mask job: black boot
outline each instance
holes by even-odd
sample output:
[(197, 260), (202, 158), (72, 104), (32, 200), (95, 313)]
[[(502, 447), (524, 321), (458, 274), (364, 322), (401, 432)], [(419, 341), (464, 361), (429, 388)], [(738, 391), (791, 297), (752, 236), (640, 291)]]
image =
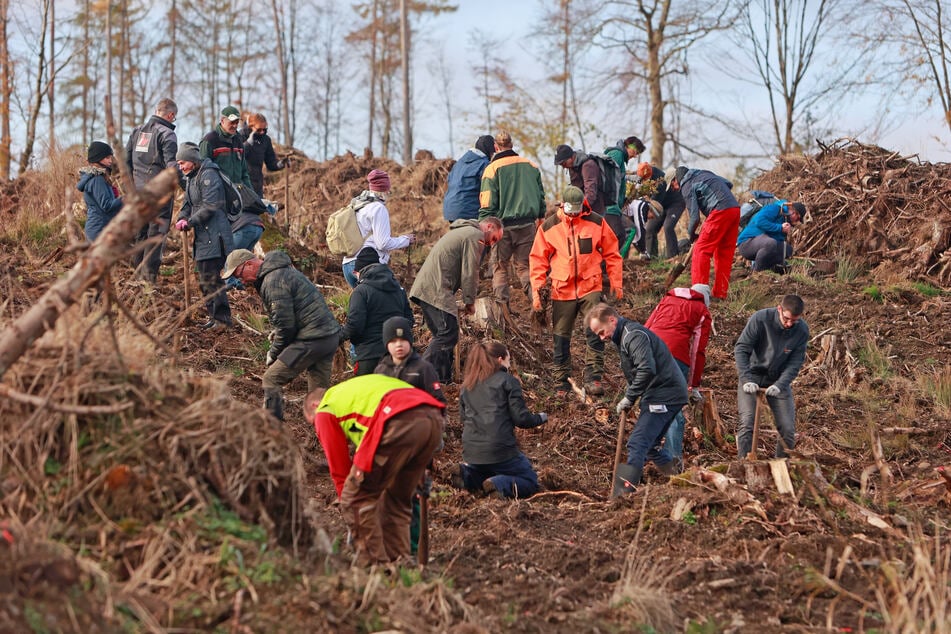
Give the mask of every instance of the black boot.
[(264, 408), (270, 412), (274, 417), (281, 421), (284, 421), (284, 402), (282, 388), (266, 388), (264, 391), (265, 398), (264, 403)]
[(614, 488), (612, 493), (612, 497), (618, 497), (622, 495), (634, 492), (636, 485), (640, 482), (642, 470), (632, 465), (625, 463), (618, 465), (617, 472), (614, 483)]
[(655, 465), (662, 474), (666, 476), (676, 476), (683, 472), (682, 460), (674, 458), (675, 459), (663, 465), (658, 465), (655, 461)]

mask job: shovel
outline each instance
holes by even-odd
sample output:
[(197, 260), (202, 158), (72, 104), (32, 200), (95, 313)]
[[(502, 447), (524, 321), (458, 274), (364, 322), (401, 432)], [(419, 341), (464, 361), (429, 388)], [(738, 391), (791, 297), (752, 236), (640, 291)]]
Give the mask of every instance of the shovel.
[(686, 255), (672, 267), (667, 276), (664, 283), (665, 289), (669, 289), (673, 286), (677, 279), (683, 272), (692, 259), (692, 255), (696, 244), (696, 240), (691, 246)]
[(189, 271), (190, 267), (189, 260), (189, 247), (188, 232), (186, 231), (181, 233), (182, 241), (183, 271), (184, 269), (184, 309), (187, 314), (187, 312), (191, 302)]
[(767, 406), (765, 388), (760, 388), (757, 392), (752, 435), (752, 442), (750, 451), (747, 455), (747, 484), (753, 486), (763, 486), (768, 480), (766, 474), (770, 475), (778, 492), (782, 494), (794, 494), (793, 486), (788, 472), (788, 468), (785, 460), (781, 458), (769, 460), (765, 463), (766, 469), (760, 468), (764, 463), (758, 461), (756, 453), (758, 444), (761, 415), (762, 410)]

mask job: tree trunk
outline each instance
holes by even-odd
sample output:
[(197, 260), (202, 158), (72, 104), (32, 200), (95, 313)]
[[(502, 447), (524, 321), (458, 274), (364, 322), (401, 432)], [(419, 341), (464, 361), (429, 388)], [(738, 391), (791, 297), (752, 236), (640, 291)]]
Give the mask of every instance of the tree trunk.
[(177, 54), (177, 35), (178, 21), (179, 17), (177, 7), (177, 0), (171, 0), (171, 8), (169, 12), (169, 75), (168, 98), (175, 100), (175, 94), (176, 60)]
[(78, 301), (86, 290), (94, 286), (115, 262), (125, 258), (129, 245), (144, 225), (156, 216), (161, 206), (173, 195), (178, 183), (178, 172), (169, 167), (159, 174), (125, 204), (116, 217), (108, 224), (89, 249), (79, 260), (69, 273), (54, 282), (47, 292), (29, 310), (14, 321), (0, 336), (0, 378), (22, 356), (35, 340), (42, 336), (70, 306)]
[[(650, 104), (651, 152), (651, 164), (659, 166), (664, 166), (665, 145), (667, 138), (664, 118), (665, 104), (663, 94), (663, 82), (660, 58), (660, 52), (663, 36), (649, 26), (647, 32), (647, 79)], [(669, 0), (665, 3), (669, 6)]]
[(39, 56), (37, 63), (37, 74), (32, 103), (28, 114), (26, 134), (24, 148), (21, 154), (18, 174), (22, 175), (27, 169), (32, 159), (36, 136), (37, 124), (42, 104), (44, 93), (43, 85), (46, 69), (46, 39), (50, 10), (50, 0), (43, 0), (42, 21), (40, 40), (38, 44)]
[(288, 71), (285, 50), (285, 44), (286, 34), (283, 28), (283, 20), (278, 9), (277, 0), (271, 0), (272, 13), (274, 21), (276, 41), (277, 45), (277, 56), (279, 65), (280, 81), (280, 99), (282, 106), (282, 117), (283, 121), (282, 132), (282, 141), (286, 146), (288, 137), (289, 121), (288, 88)]
[(10, 126), (10, 110), (12, 94), (11, 64), (8, 41), (9, 0), (0, 0), (0, 180), (6, 181), (10, 178), (12, 140)]
[(403, 165), (410, 165), (413, 159), (413, 143), (411, 121), (411, 106), (412, 100), (409, 69), (410, 63), (410, 32), (408, 22), (407, 0), (400, 0), (400, 36), (403, 106), (402, 120), (403, 126)]
[(50, 5), (49, 51), (48, 72), (49, 81), (47, 87), (48, 120), (49, 122), (48, 156), (51, 157), (56, 153), (56, 138), (55, 134), (56, 130), (55, 109), (55, 80), (56, 76), (55, 57), (55, 46), (56, 42), (55, 31), (56, 24), (55, 13), (55, 0), (51, 0)]
[(368, 137), (367, 148), (372, 154), (374, 137), (374, 122), (376, 111), (376, 93), (377, 79), (379, 75), (379, 70), (377, 57), (378, 19), (379, 0), (373, 0), (372, 7), (371, 27), (372, 31), (371, 42), (370, 69), (371, 67), (370, 84), (368, 126)]

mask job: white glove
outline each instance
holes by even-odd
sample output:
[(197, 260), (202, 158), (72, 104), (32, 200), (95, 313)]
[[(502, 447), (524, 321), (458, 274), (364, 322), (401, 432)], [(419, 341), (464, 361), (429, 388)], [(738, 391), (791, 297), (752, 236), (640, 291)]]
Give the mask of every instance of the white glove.
[(758, 384), (754, 382), (748, 382), (743, 384), (742, 388), (745, 393), (752, 394), (756, 394), (759, 388)]
[(625, 396), (625, 397), (621, 399), (618, 403), (616, 407), (616, 412), (619, 414), (628, 409), (634, 404)]
[(704, 399), (701, 393), (698, 388), (690, 388), (688, 395), (688, 401), (691, 403), (703, 403)]
[(537, 415), (541, 418), (543, 424), (547, 422), (548, 421), (548, 417), (547, 413), (543, 412), (541, 412)]
[(266, 360), (266, 366), (270, 366), (274, 363), (276, 359), (276, 355), (275, 355), (273, 350), (269, 350), (267, 353)]
[(781, 391), (779, 387), (774, 384), (769, 386), (766, 390), (766, 395), (770, 397), (776, 397), (780, 395)]

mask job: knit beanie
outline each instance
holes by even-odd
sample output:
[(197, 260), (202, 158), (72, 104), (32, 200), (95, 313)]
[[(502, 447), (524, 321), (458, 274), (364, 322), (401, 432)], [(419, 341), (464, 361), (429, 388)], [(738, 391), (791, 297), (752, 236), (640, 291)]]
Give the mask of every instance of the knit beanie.
[(89, 144), (87, 155), (87, 161), (90, 163), (97, 163), (105, 158), (114, 154), (111, 146), (104, 142), (98, 141), (94, 141)]
[(407, 340), (412, 347), (413, 343), (412, 324), (407, 318), (396, 316), (388, 319), (383, 323), (382, 330), (382, 337), (385, 344), (397, 338)]
[(191, 142), (185, 142), (180, 145), (175, 158), (180, 161), (186, 161), (198, 164), (202, 163), (202, 159), (197, 145)]
[(391, 188), (390, 179), (386, 171), (375, 169), (369, 173), (367, 177), (369, 185), (369, 190), (375, 192), (389, 192)]
[(569, 145), (561, 144), (556, 147), (555, 150), (554, 164), (559, 165), (570, 158), (574, 155), (574, 151)]
[(377, 250), (371, 247), (365, 247), (360, 250), (356, 257), (354, 264), (354, 270), (358, 272), (367, 266), (379, 263), (379, 256)]
[(487, 157), (491, 158), (494, 153), (494, 147), (495, 143), (494, 138), (490, 135), (485, 135), (479, 137), (475, 144), (475, 148), (484, 153)]

